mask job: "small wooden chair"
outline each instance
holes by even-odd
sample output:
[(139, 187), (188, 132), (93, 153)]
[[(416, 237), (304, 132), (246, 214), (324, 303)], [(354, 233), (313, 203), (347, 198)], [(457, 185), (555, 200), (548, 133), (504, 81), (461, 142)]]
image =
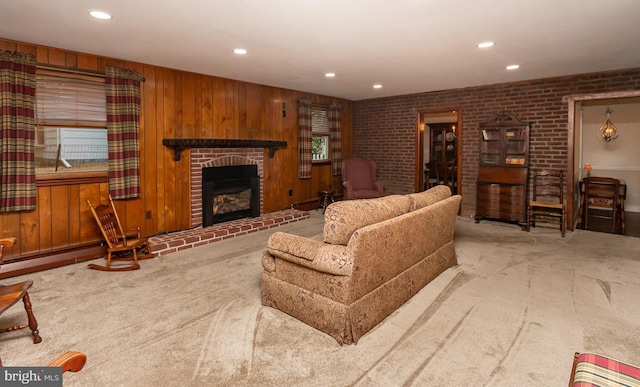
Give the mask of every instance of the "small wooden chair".
[[(27, 291), (34, 284), (31, 280), (9, 285), (0, 285), (0, 315), (20, 300), (22, 300), (27, 314), (28, 324), (22, 324), (0, 329), (0, 333), (8, 332), (29, 327), (32, 332), (34, 345), (40, 343), (42, 340), (38, 330), (38, 324), (33, 313), (29, 296)], [(16, 237), (4, 238), (0, 240), (0, 266), (2, 265), (4, 248), (13, 246), (16, 242)]]
[(425, 185), (424, 190), (426, 190), (435, 186), (438, 185), (438, 175), (436, 171), (436, 161), (432, 161), (428, 163), (425, 163)]
[(619, 227), (624, 235), (625, 231), (624, 210), (623, 201), (620, 196), (620, 180), (606, 177), (592, 177), (583, 178), (583, 202), (580, 211), (580, 221), (585, 229), (589, 230), (589, 217), (611, 219), (611, 232), (615, 233)]
[[(88, 264), (89, 268), (106, 271), (126, 271), (138, 269), (140, 268), (138, 260), (146, 259), (153, 257), (147, 238), (141, 237), (140, 226), (134, 229), (124, 230), (123, 229), (115, 208), (111, 195), (109, 195), (109, 204), (93, 207), (89, 199), (87, 202), (96, 221), (107, 244), (107, 262), (106, 266), (94, 264)], [(120, 260), (133, 261), (133, 264), (126, 266), (115, 267), (111, 265), (112, 261), (122, 261)]]
[(527, 223), (526, 230), (529, 231), (531, 226), (535, 226), (536, 216), (541, 216), (559, 219), (562, 238), (565, 237), (566, 229), (566, 212), (563, 194), (564, 185), (563, 180), (563, 171), (559, 170), (534, 170), (532, 177), (532, 200), (529, 201), (527, 208)]
[(436, 178), (437, 184), (442, 185), (448, 185), (452, 192), (456, 193), (456, 182), (455, 167), (453, 163), (445, 161), (435, 161), (436, 171)]

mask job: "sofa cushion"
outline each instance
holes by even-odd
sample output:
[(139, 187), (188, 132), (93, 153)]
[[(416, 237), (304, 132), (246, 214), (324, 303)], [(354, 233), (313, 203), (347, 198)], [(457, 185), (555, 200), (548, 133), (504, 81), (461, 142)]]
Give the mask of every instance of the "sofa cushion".
[(408, 212), (411, 205), (411, 199), (405, 195), (392, 195), (374, 199), (361, 199), (341, 201), (330, 204), (326, 209), (325, 214), (325, 221), (323, 233), (323, 239), (325, 243), (347, 245), (352, 234), (357, 230), (365, 226), (383, 221)]
[(410, 211), (413, 211), (435, 203), (439, 201), (447, 198), (452, 195), (451, 189), (446, 185), (438, 185), (425, 191), (411, 194), (407, 195), (412, 201)]

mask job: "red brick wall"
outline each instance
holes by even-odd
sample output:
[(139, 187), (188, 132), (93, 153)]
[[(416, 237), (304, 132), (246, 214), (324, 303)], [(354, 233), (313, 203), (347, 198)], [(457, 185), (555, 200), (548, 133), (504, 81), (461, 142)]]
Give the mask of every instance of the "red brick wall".
[(469, 217), (475, 214), (476, 177), (478, 168), (480, 131), (478, 124), (505, 110), (516, 115), (524, 121), (532, 122), (530, 137), (530, 167), (567, 169), (567, 142), (568, 102), (563, 98), (568, 96), (640, 89), (640, 68), (620, 71), (578, 75), (423, 93), (354, 102), (354, 157), (362, 157), (375, 160), (379, 168), (379, 178), (384, 180), (387, 194), (400, 194), (414, 191), (414, 182), (416, 127), (416, 110), (442, 108), (457, 108), (462, 117), (462, 214)]

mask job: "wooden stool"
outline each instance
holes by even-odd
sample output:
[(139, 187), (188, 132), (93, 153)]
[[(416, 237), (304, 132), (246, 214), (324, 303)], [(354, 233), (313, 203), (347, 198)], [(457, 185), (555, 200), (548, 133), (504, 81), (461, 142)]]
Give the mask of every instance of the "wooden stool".
[(318, 207), (317, 205), (316, 212), (318, 208), (322, 207), (323, 213), (324, 213), (326, 208), (329, 204), (334, 202), (334, 191), (326, 190), (322, 190), (318, 191), (319, 198)]

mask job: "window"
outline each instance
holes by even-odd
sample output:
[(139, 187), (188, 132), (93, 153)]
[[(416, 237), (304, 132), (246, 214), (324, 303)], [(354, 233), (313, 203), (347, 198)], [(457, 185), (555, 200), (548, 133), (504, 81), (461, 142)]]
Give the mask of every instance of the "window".
[(329, 126), (328, 111), (326, 107), (316, 106), (312, 106), (311, 112), (312, 124), (312, 162), (320, 162), (329, 161), (329, 153), (330, 131)]
[(36, 173), (44, 173), (90, 171), (106, 171), (108, 167), (106, 96), (104, 78), (52, 70), (38, 69), (36, 83), (36, 134), (35, 147)]

